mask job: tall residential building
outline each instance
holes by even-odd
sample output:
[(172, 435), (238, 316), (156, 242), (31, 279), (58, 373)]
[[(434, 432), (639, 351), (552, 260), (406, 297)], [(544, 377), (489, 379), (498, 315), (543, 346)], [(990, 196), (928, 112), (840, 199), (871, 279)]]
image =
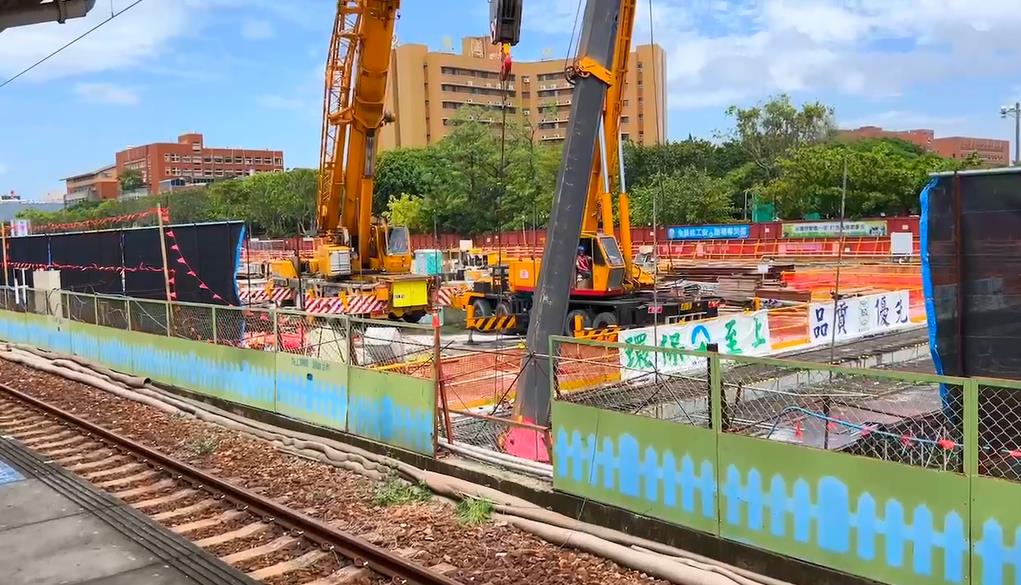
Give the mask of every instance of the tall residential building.
[(935, 153), (942, 157), (954, 159), (964, 159), (976, 152), (986, 167), (1010, 166), (1010, 142), (1005, 140), (956, 136), (936, 138), (933, 129), (919, 129), (903, 131), (892, 131), (874, 126), (865, 126), (850, 130), (841, 130), (841, 136), (852, 139), (875, 138), (898, 138), (912, 143), (929, 152)]
[[(396, 114), (396, 121), (382, 128), (380, 140), (380, 148), (420, 147), (435, 143), (447, 134), (458, 109), (467, 106), (477, 106), (493, 114), (486, 121), (497, 125), (502, 120), (503, 95), (507, 95), (508, 116), (515, 116), (535, 129), (537, 139), (545, 143), (557, 143), (565, 139), (572, 102), (573, 88), (564, 77), (565, 60), (561, 58), (529, 62), (515, 62), (505, 91), (499, 78), (500, 64), (498, 48), (490, 44), (488, 37), (465, 37), (460, 53), (431, 51), (423, 44), (403, 45), (392, 49), (385, 109)], [(640, 45), (632, 52), (626, 77), (621, 125), (623, 138), (642, 144), (654, 144), (666, 140), (666, 62), (664, 50), (659, 45)]]
[(162, 185), (178, 186), (193, 184), (200, 185), (230, 178), (283, 170), (283, 152), (276, 150), (206, 147), (203, 142), (203, 134), (189, 133), (179, 136), (177, 143), (157, 143), (132, 147), (116, 153), (116, 167), (118, 176), (128, 169), (138, 169), (149, 193), (154, 194), (159, 193)]

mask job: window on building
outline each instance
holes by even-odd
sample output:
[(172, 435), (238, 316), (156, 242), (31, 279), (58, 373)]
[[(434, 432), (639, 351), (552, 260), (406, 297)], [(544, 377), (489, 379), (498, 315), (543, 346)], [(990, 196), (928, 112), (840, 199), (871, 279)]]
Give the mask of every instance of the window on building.
[(164, 156), (164, 160), (165, 162), (169, 162), (170, 160), (170, 155), (169, 153), (165, 153)]
[(171, 174), (171, 170), (170, 168), (166, 168), (165, 170), (165, 174), (166, 176), (170, 176)]
[(222, 164), (223, 162), (223, 157), (221, 156), (213, 156), (213, 162), (218, 164)]
[(212, 169), (204, 169), (203, 171), (203, 175), (209, 177), (213, 176), (213, 172)]
[(197, 143), (193, 143), (192, 146), (192, 151), (195, 152), (200, 152), (201, 150), (201, 144)]
[(622, 116), (620, 120), (622, 124), (625, 124), (629, 123), (629, 116)]
[(275, 157), (274, 160), (274, 165), (279, 166), (283, 165), (282, 164), (282, 159), (279, 157)]
[(530, 79), (529, 76), (522, 76), (522, 82), (525, 83), (530, 83)]
[(224, 177), (224, 171), (221, 169), (215, 171), (215, 175), (218, 177)]
[(245, 157), (245, 162), (243, 163), (249, 165), (253, 164), (253, 160), (252, 157)]
[(622, 136), (622, 140), (626, 141), (630, 141), (630, 134), (625, 133), (620, 136)]
[(203, 162), (208, 163), (212, 163), (212, 157), (210, 156), (204, 156), (203, 158)]
[(623, 100), (623, 107), (629, 107), (629, 100)]

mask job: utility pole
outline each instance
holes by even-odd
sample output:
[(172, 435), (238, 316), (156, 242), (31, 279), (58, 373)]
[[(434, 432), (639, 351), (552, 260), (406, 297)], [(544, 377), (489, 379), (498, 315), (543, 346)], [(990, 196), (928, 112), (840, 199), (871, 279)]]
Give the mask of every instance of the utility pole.
[(1009, 115), (1015, 118), (1015, 134), (1014, 141), (1015, 153), (1013, 165), (1021, 165), (1021, 102), (1016, 102), (1012, 107), (1004, 106), (1000, 109), (1001, 118), (1006, 119)]
[[(581, 233), (592, 165), (599, 134), (608, 84), (594, 74), (578, 75), (574, 82), (572, 109), (558, 177), (543, 256), (526, 338), (527, 349), (515, 410), (516, 415), (533, 424), (546, 425), (549, 419), (552, 392), (550, 375), (551, 365), (549, 337), (563, 334), (571, 290), (574, 281), (575, 255)], [(616, 40), (621, 4), (620, 0), (587, 0), (578, 55), (603, 68), (611, 68)]]

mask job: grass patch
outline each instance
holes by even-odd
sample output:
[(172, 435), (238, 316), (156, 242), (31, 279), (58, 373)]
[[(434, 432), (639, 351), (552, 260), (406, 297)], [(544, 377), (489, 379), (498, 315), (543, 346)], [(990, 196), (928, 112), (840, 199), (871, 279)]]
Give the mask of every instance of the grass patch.
[(212, 436), (204, 436), (193, 440), (186, 445), (187, 450), (197, 456), (202, 457), (210, 455), (215, 451), (218, 445), (218, 439)]
[(414, 485), (397, 478), (391, 478), (383, 482), (378, 483), (375, 487), (372, 500), (378, 506), (392, 506), (427, 501), (432, 497), (431, 491), (423, 485)]
[(490, 519), (493, 509), (493, 502), (482, 498), (473, 498), (469, 497), (458, 503), (456, 510), (458, 519), (461, 524), (468, 526), (476, 526), (485, 523)]

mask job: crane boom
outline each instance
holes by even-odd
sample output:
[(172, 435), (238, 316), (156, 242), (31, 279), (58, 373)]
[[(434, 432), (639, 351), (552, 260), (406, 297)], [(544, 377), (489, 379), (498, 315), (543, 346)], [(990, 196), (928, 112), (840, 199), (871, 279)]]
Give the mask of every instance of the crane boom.
[(587, 0), (578, 57), (573, 67), (575, 79), (571, 114), (559, 172), (541, 265), (526, 337), (528, 354), (525, 358), (516, 406), (517, 416), (541, 425), (548, 421), (551, 395), (549, 337), (562, 334), (575, 277), (575, 253), (583, 227), (589, 192), (589, 185), (609, 87), (613, 82), (612, 68), (618, 41), (618, 29), (622, 0)]
[(618, 209), (621, 243), (628, 275), (632, 274), (630, 215), (623, 175), (620, 126), (623, 107), (625, 79), (628, 69), (635, 17), (637, 0), (620, 0), (620, 15), (611, 69), (613, 78), (607, 90), (602, 131), (603, 136), (597, 145), (599, 156), (594, 157), (588, 195), (583, 232), (596, 233), (600, 229), (609, 234), (614, 234), (613, 208), (611, 194), (615, 191), (619, 192)]
[(369, 268), (372, 219), (371, 215), (378, 130), (391, 119), (384, 113), (384, 100), (390, 64), (390, 54), (400, 0), (339, 0), (327, 63), (317, 208), (317, 224), (320, 233), (336, 241), (346, 234), (353, 239), (357, 255), (353, 265), (358, 271)]

